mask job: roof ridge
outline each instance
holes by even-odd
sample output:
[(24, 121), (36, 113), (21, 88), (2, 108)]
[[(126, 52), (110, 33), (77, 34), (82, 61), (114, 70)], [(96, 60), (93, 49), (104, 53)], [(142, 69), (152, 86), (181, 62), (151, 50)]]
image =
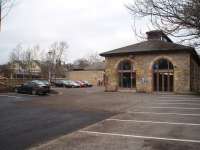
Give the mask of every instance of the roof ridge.
[(194, 48), (192, 47), (179, 44), (175, 43), (167, 42), (155, 39), (151, 39), (153, 40), (148, 40), (133, 44), (119, 48), (109, 51), (102, 53), (99, 55), (103, 56), (115, 54), (126, 53), (131, 53), (146, 52), (161, 51), (161, 53), (164, 49), (166, 52), (166, 50), (170, 51), (171, 50), (194, 50)]

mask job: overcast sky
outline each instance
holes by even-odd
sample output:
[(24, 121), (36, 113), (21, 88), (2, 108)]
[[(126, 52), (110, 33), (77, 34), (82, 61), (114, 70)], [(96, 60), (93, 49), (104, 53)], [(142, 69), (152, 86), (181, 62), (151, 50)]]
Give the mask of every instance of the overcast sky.
[(123, 46), (124, 46), (138, 42), (132, 30), (131, 26), (132, 22), (130, 14), (124, 5), (134, 1), (132, 0), (17, 0), (17, 3), (5, 20), (3, 20), (2, 31), (0, 34), (0, 64), (4, 63), (8, 61), (9, 54), (15, 46), (19, 43), (29, 46), (37, 44), (41, 45), (41, 48), (48, 49), (49, 45), (55, 41), (65, 41), (69, 43), (68, 56), (68, 61), (72, 61), (76, 59), (84, 56), (92, 52), (102, 52)]

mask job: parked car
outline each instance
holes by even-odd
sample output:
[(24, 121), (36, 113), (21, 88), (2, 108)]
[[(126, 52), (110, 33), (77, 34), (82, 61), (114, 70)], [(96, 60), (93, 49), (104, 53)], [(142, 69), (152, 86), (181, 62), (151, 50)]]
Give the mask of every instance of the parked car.
[(35, 95), (40, 94), (47, 94), (49, 91), (49, 87), (47, 86), (42, 82), (38, 80), (32, 80), (34, 81), (30, 81), (23, 84), (19, 85), (15, 87), (15, 92), (20, 93), (26, 93)]
[(75, 81), (81, 88), (86, 87), (86, 84), (83, 82), (78, 80), (76, 81)]
[(72, 88), (79, 88), (81, 86), (79, 84), (74, 81), (70, 80), (68, 80), (69, 82), (72, 86)]
[(70, 84), (69, 83), (67, 80), (56, 80), (54, 83), (55, 86), (58, 87), (64, 87), (71, 88), (73, 86)]
[(86, 83), (84, 84), (88, 87), (92, 87), (93, 85), (87, 81), (85, 80), (81, 82)]
[(50, 92), (51, 86), (50, 82), (46, 80), (38, 80), (44, 83), (49, 89), (49, 93)]

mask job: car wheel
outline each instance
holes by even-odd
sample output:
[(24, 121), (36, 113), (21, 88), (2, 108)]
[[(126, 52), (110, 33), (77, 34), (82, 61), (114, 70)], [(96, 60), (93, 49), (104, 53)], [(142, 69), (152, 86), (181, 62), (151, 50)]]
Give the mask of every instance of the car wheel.
[(36, 95), (37, 93), (37, 91), (36, 90), (32, 90), (32, 95)]

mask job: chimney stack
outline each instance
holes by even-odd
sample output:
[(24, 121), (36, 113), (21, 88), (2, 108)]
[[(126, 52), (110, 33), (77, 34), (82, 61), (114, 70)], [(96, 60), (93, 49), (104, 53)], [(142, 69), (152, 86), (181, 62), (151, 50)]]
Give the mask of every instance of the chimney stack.
[(146, 31), (147, 37), (147, 39), (150, 40), (159, 40), (172, 43), (172, 41), (163, 31), (159, 30), (155, 30), (147, 32)]

